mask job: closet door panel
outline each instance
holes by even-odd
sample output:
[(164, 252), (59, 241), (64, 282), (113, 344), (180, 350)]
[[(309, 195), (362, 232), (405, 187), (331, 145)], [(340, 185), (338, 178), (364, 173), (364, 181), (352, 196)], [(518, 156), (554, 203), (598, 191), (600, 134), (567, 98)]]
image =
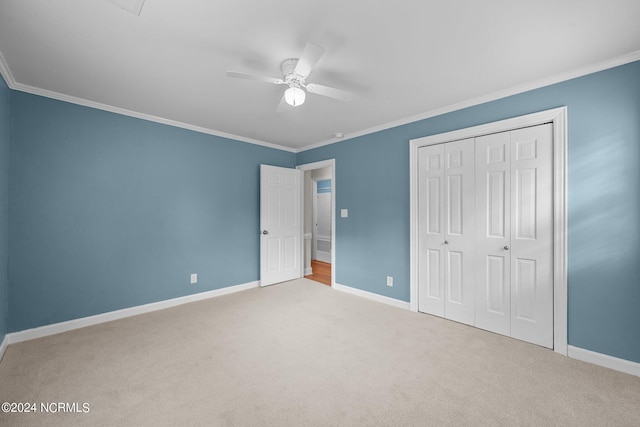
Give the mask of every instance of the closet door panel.
[(445, 184), (445, 251), (445, 317), (462, 323), (473, 324), (475, 319), (475, 288), (474, 284), (475, 276), (474, 250), (475, 228), (475, 186), (474, 182), (475, 158), (475, 150), (474, 139), (468, 139), (444, 144), (445, 156), (445, 168), (444, 172)]
[(546, 124), (512, 131), (511, 176), (512, 181), (511, 192), (513, 207), (511, 214), (513, 225), (511, 259), (511, 276), (513, 284), (511, 298), (511, 336), (520, 339), (550, 348), (553, 348), (553, 268), (552, 145), (552, 124)]
[(418, 306), (419, 311), (439, 316), (444, 317), (444, 243), (445, 238), (444, 217), (444, 172), (445, 154), (443, 145), (426, 146), (419, 149), (418, 170), (419, 179), (418, 190), (419, 195), (418, 242), (419, 259), (418, 274), (419, 297)]
[(510, 335), (511, 297), (510, 257), (511, 209), (510, 153), (511, 147), (510, 132), (506, 132), (476, 138), (476, 270), (476, 301), (475, 326), (505, 335)]

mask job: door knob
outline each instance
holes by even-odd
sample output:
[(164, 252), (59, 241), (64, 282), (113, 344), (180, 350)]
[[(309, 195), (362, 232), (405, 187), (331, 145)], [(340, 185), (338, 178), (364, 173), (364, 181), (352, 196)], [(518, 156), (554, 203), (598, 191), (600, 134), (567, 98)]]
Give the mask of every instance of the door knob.
[(504, 248), (504, 250), (509, 250), (510, 249), (508, 245), (505, 245)]
[(448, 244), (450, 243), (446, 240), (445, 239), (444, 244)]
[(262, 233), (264, 235), (266, 235), (270, 233), (266, 230), (263, 230)]

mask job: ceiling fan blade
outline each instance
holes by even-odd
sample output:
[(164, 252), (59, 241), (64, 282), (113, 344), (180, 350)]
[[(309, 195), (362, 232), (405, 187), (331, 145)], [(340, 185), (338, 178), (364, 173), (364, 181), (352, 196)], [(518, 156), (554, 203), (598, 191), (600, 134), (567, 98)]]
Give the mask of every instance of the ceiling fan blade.
[(228, 77), (245, 79), (252, 80), (275, 84), (285, 84), (284, 80), (282, 79), (270, 77), (256, 75), (248, 73), (233, 71), (227, 71), (226, 74)]
[(312, 84), (305, 85), (308, 92), (336, 99), (341, 101), (348, 102), (352, 100), (355, 96), (354, 93), (338, 89), (323, 85), (310, 83)]
[(324, 49), (321, 47), (311, 43), (307, 42), (301, 57), (299, 59), (294, 72), (296, 74), (303, 77), (307, 77), (324, 53)]

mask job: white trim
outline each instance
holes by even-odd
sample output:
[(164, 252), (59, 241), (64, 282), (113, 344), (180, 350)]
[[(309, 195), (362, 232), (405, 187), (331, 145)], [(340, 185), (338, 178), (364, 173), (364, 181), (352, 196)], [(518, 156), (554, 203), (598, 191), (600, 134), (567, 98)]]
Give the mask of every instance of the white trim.
[[(331, 221), (332, 226), (331, 229), (331, 286), (335, 287), (336, 283), (335, 279), (336, 271), (335, 243), (336, 241), (336, 196), (337, 186), (335, 176), (336, 178), (336, 163), (334, 158), (321, 161), (299, 165), (295, 167), (303, 172), (327, 167), (331, 167), (331, 179), (332, 183), (331, 202), (332, 206)], [(304, 210), (304, 192), (301, 202), (302, 210)], [(304, 221), (301, 221), (301, 227), (304, 227)], [(304, 253), (300, 256), (304, 257)]]
[(297, 149), (256, 139), (241, 136), (195, 125), (148, 114), (97, 102), (28, 85), (17, 82), (14, 78), (4, 58), (0, 51), (0, 72), (10, 89), (57, 100), (127, 116), (171, 126), (220, 137), (253, 144), (290, 152), (297, 153)]
[(8, 335), (5, 335), (4, 339), (3, 340), (0, 344), (0, 362), (1, 362), (7, 348), (9, 344), (9, 340)]
[(419, 147), (463, 139), (551, 122), (553, 126), (554, 138), (553, 144), (554, 168), (553, 174), (554, 208), (554, 351), (567, 355), (567, 272), (566, 268), (567, 248), (567, 147), (568, 140), (567, 131), (567, 107), (562, 107), (536, 113), (454, 131), (410, 140), (410, 151), (410, 307), (412, 311), (418, 311), (418, 277), (417, 272), (418, 254), (416, 233), (418, 229), (417, 219), (418, 193), (418, 151)]
[(568, 255), (567, 244), (568, 229), (567, 222), (567, 205), (568, 195), (567, 188), (568, 182), (567, 178), (568, 174), (567, 154), (568, 138), (567, 107), (554, 110), (558, 115), (553, 119), (553, 163), (553, 184), (554, 198), (553, 202), (554, 216), (553, 222), (554, 238), (553, 248), (554, 252), (554, 280), (554, 351), (566, 355), (568, 350), (568, 284), (567, 259)]
[[(311, 245), (312, 237), (312, 233), (305, 233), (303, 237), (303, 255), (302, 253), (303, 264), (306, 263), (306, 260), (304, 252), (306, 251), (307, 243), (307, 241), (309, 241), (309, 245)], [(305, 267), (304, 272), (304, 276), (307, 276), (312, 274), (313, 272), (312, 267)], [(303, 198), (302, 205), (303, 203), (303, 208), (302, 210), (304, 211), (304, 191), (303, 193)], [(304, 218), (301, 220), (304, 221)], [(304, 216), (304, 212), (303, 213)]]
[(76, 97), (29, 86), (17, 83), (13, 89), (20, 91), (87, 107), (106, 111), (122, 115), (136, 118), (180, 128), (236, 141), (244, 142), (276, 149), (295, 153), (296, 151), (292, 148), (255, 139), (227, 133), (187, 123), (148, 114), (113, 106)]
[(299, 153), (354, 138), (448, 113), (514, 95), (537, 89), (626, 64), (640, 60), (640, 49), (632, 52), (546, 78), (482, 96), (394, 121), (346, 134), (341, 138), (334, 138), (298, 148), (294, 148), (255, 139), (232, 134), (133, 111), (34, 87), (16, 82), (4, 58), (0, 51), (0, 71), (9, 88), (20, 91), (115, 113), (151, 121), (203, 133), (295, 153)]
[(309, 171), (317, 169), (321, 169), (327, 167), (334, 167), (335, 165), (335, 159), (328, 159), (326, 160), (318, 161), (310, 163), (299, 165), (295, 167), (303, 171)]
[(621, 372), (640, 377), (640, 363), (618, 358), (604, 354), (569, 345), (568, 348), (568, 356), (574, 359), (611, 369)]
[[(311, 200), (312, 217), (311, 224), (312, 233), (311, 252), (311, 260), (318, 259), (317, 256), (317, 184), (318, 178), (313, 178), (312, 176), (311, 181), (312, 185)], [(333, 224), (330, 225), (333, 227)]]
[(407, 302), (374, 293), (355, 288), (341, 284), (335, 283), (333, 287), (334, 289), (357, 296), (361, 297), (381, 303), (393, 306), (399, 308), (409, 310), (411, 305)]
[(459, 110), (530, 91), (598, 72), (640, 60), (640, 49), (633, 52), (593, 64), (562, 73), (556, 75), (478, 97), (416, 115), (350, 133), (346, 133), (341, 139), (334, 138), (297, 149), (297, 153), (313, 149), (392, 128), (434, 117)]
[(0, 73), (4, 79), (6, 83), (9, 88), (14, 89), (16, 85), (15, 79), (14, 78), (1, 52), (0, 53)]
[(4, 340), (11, 344), (56, 334), (102, 323), (142, 314), (164, 309), (184, 304), (216, 297), (255, 288), (259, 286), (259, 281), (255, 281), (247, 283), (190, 295), (109, 312), (63, 322), (43, 326), (7, 334)]
[[(321, 147), (337, 143), (360, 136), (375, 132), (377, 130), (374, 128), (369, 128), (363, 131), (355, 132), (350, 134), (346, 134), (341, 138), (333, 138), (315, 143), (310, 144), (296, 149), (296, 153), (299, 153)], [(387, 129), (388, 127), (383, 127), (381, 130)], [(372, 130), (369, 133), (369, 129), (374, 129)], [(394, 126), (389, 126), (390, 127)]]

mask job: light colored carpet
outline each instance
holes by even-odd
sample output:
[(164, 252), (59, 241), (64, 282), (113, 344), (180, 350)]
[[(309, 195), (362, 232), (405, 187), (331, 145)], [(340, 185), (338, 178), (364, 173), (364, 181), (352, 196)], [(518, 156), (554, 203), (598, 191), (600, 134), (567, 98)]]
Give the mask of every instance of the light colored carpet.
[(0, 367), (0, 402), (88, 402), (89, 413), (23, 414), (0, 414), (0, 424), (14, 426), (89, 425), (174, 426), (199, 425), (226, 426), (316, 426), (519, 425), (640, 426), (640, 378), (573, 360), (539, 347), (427, 315), (409, 312), (336, 291), (314, 281), (304, 279), (252, 290), (107, 323), (9, 346)]

